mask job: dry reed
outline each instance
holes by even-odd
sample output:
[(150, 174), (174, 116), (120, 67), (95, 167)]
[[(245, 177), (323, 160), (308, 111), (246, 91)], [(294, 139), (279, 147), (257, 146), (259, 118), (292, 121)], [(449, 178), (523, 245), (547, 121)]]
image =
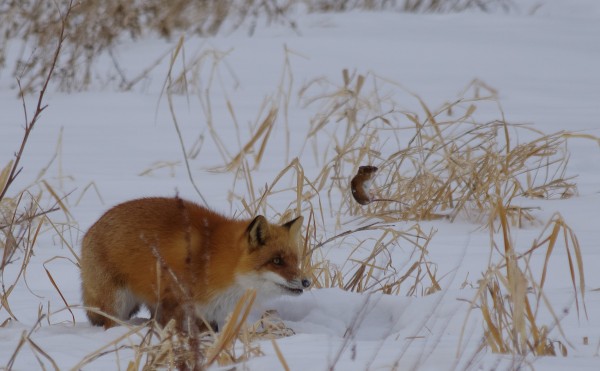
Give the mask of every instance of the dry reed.
[[(543, 291), (550, 258), (561, 242), (568, 258), (567, 262), (574, 293), (574, 301), (578, 315), (582, 309), (587, 316), (584, 299), (585, 283), (581, 253), (578, 241), (571, 229), (559, 214), (552, 217), (538, 238), (533, 242), (532, 247), (523, 253), (517, 253), (512, 240), (507, 212), (499, 198), (494, 218), (490, 219), (490, 231), (494, 230), (499, 222), (500, 245), (502, 254), (502, 262), (489, 267), (480, 280), (478, 289), (467, 318), (475, 311), (481, 313), (485, 330), (483, 343), (488, 346), (492, 352), (525, 356), (531, 354), (538, 356), (561, 354), (566, 357), (569, 343), (560, 325), (561, 317), (556, 313)], [(544, 265), (539, 279), (530, 266), (530, 259), (538, 250), (545, 255)], [(544, 310), (551, 315), (551, 323), (540, 324), (538, 314)], [(555, 327), (563, 340), (550, 339), (550, 333)], [(492, 246), (497, 246), (492, 232)]]

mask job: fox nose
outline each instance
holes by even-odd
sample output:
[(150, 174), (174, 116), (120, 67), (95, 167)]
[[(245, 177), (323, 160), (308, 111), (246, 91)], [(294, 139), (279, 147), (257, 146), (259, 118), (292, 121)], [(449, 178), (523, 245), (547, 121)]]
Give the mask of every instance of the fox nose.
[(305, 278), (301, 280), (303, 281), (301, 282), (303, 287), (306, 288), (310, 287), (311, 283), (312, 282), (308, 279)]

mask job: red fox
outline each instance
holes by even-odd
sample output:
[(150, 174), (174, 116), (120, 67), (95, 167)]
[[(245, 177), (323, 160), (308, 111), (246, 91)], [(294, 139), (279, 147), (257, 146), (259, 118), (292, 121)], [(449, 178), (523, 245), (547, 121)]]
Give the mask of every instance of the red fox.
[[(120, 204), (107, 211), (89, 230), (83, 238), (81, 257), (82, 294), (84, 305), (124, 321), (130, 319), (144, 304), (162, 326), (173, 318), (183, 330), (191, 316), (197, 324), (221, 324), (247, 289), (255, 289), (259, 300), (283, 294), (299, 295), (312, 283), (302, 275), (299, 268), (300, 256), (299, 242), (303, 216), (281, 225), (270, 224), (262, 215), (250, 220), (233, 220), (194, 203), (176, 197), (137, 199)], [(115, 325), (114, 321), (95, 310), (87, 310), (87, 316), (92, 324), (108, 328)], [(183, 303), (191, 303), (191, 309)]]

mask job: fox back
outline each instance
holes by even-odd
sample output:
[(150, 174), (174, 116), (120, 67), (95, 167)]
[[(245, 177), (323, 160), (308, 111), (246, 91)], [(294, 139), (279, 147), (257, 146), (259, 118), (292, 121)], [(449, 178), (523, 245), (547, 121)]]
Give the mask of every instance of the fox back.
[(232, 220), (194, 203), (177, 198), (145, 198), (125, 202), (110, 209), (90, 228), (83, 238), (81, 257), (82, 294), (88, 317), (93, 324), (108, 327), (115, 325), (115, 319), (126, 321), (143, 305), (147, 306), (158, 322), (164, 325), (171, 319), (175, 319), (179, 327), (183, 329), (191, 318), (199, 325), (222, 323), (246, 290), (255, 288), (258, 300), (285, 294), (300, 295), (311, 283), (300, 272), (300, 234), (303, 218), (299, 217), (282, 225), (270, 224), (262, 215), (250, 220)]

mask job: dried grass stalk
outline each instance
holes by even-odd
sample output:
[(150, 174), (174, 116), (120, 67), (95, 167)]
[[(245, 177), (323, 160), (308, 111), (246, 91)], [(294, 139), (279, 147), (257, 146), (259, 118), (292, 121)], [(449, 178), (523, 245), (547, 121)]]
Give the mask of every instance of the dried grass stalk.
[[(517, 254), (513, 245), (506, 211), (499, 198), (497, 210), (502, 238), (503, 263), (496, 266), (490, 266), (479, 283), (479, 289), (472, 303), (471, 311), (479, 311), (482, 315), (485, 331), (485, 343), (494, 353), (517, 354), (523, 356), (530, 354), (537, 356), (567, 354), (566, 344), (570, 346), (560, 326), (560, 320), (543, 292), (549, 259), (558, 241), (562, 240), (568, 257), (568, 266), (575, 296), (576, 309), (580, 314), (580, 297), (585, 314), (584, 291), (585, 283), (582, 263), (579, 259), (581, 252), (579, 245), (571, 229), (558, 214), (550, 220), (538, 240), (534, 241), (533, 246), (523, 254)], [(531, 255), (539, 249), (546, 250), (545, 260), (540, 278), (536, 279), (529, 263)], [(552, 324), (540, 324), (537, 315), (543, 307), (553, 318)], [(564, 340), (554, 340), (550, 338), (550, 330), (556, 328)], [(494, 231), (494, 218), (490, 220), (490, 228)], [(576, 264), (573, 264), (572, 256), (576, 257)]]

